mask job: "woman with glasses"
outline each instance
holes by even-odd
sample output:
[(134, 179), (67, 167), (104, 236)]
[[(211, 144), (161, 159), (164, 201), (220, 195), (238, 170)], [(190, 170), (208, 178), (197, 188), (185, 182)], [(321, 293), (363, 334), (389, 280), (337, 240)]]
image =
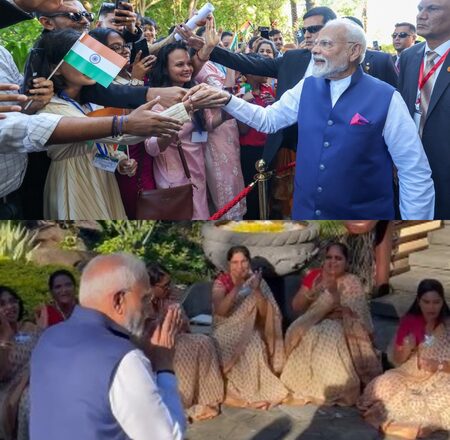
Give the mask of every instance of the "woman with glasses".
[[(109, 138), (49, 147), (48, 154), (52, 160), (47, 177), (44, 192), (44, 218), (72, 220), (81, 219), (125, 219), (126, 215), (114, 173), (116, 169), (122, 173), (128, 173), (130, 164), (126, 155), (114, 148), (113, 144), (122, 143), (134, 143), (142, 139), (131, 136), (124, 136), (117, 138)], [(74, 117), (83, 117), (100, 107), (89, 104), (81, 104), (80, 94), (82, 87), (95, 84), (95, 80), (90, 79), (63, 61), (53, 78), (56, 95), (41, 112), (51, 113)], [(81, 35), (72, 29), (43, 33), (38, 45), (44, 50), (50, 72), (56, 67)]]
[[(224, 384), (219, 365), (218, 355), (213, 341), (209, 336), (202, 334), (194, 334), (190, 332), (188, 318), (184, 314), (184, 323), (182, 332), (178, 335), (175, 345), (174, 370), (178, 381), (178, 386), (187, 415), (192, 421), (209, 419), (218, 415), (224, 398)], [(169, 272), (163, 267), (155, 262), (146, 266), (149, 275), (153, 302), (157, 311), (161, 314), (165, 314), (170, 304), (180, 303), (175, 297)]]
[(1, 419), (0, 428), (0, 438), (6, 440), (28, 440), (29, 406), (28, 394), (29, 376), (29, 363), (32, 351), (37, 342), (40, 332), (37, 326), (27, 321), (23, 321), (24, 313), (23, 301), (12, 288), (5, 286), (0, 286), (0, 415)]
[[(139, 189), (146, 190), (151, 190), (156, 188), (153, 173), (153, 158), (145, 153), (143, 142), (137, 144), (131, 145), (126, 150), (125, 146), (119, 146), (119, 150), (129, 153), (129, 164), (124, 171), (125, 173), (116, 172), (116, 176), (125, 210), (128, 218), (131, 219), (136, 219), (136, 213), (137, 201)], [(156, 60), (155, 56), (150, 55), (141, 59), (141, 53), (137, 53), (133, 64), (130, 64), (131, 49), (132, 45), (126, 42), (120, 33), (113, 29), (107, 28), (96, 28), (88, 34), (121, 56), (127, 59), (127, 63), (112, 83), (118, 84), (139, 86), (149, 81), (147, 77), (153, 66)]]
[(289, 403), (300, 405), (311, 403), (318, 405), (354, 405), (360, 395), (362, 387), (382, 372), (381, 363), (372, 344), (373, 327), (363, 287), (358, 277), (348, 272), (349, 255), (347, 247), (341, 243), (330, 243), (325, 250), (325, 260), (321, 268), (314, 269), (304, 278), (300, 287), (292, 302), (292, 309), (300, 315), (288, 328), (285, 338), (285, 346), (287, 359), (281, 379), (291, 392)]
[(387, 434), (409, 439), (423, 438), (438, 430), (450, 430), (450, 309), (447, 303), (442, 284), (435, 279), (424, 279), (418, 285), (416, 298), (407, 313), (401, 320), (389, 354), (391, 360), (396, 367), (373, 380), (366, 388), (358, 404), (359, 409), (363, 411), (364, 419)]

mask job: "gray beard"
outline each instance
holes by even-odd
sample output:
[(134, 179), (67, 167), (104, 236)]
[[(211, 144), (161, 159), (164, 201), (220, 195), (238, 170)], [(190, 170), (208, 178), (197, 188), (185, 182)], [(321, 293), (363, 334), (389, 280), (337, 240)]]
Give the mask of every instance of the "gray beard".
[(124, 326), (127, 331), (136, 338), (139, 339), (143, 336), (144, 330), (144, 324), (145, 322), (142, 314), (136, 314), (136, 315), (128, 317), (127, 318), (125, 323)]
[(324, 78), (329, 79), (329, 78), (334, 76), (339, 73), (344, 72), (348, 67), (348, 63), (347, 65), (335, 66), (331, 69), (329, 63), (330, 62), (326, 61), (324, 66), (319, 68), (314, 63), (313, 66), (312, 71), (312, 75), (317, 78)]

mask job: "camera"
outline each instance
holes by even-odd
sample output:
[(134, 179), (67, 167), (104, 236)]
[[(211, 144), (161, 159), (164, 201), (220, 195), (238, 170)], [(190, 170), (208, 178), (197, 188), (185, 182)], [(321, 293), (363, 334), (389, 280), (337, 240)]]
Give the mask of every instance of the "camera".
[(260, 32), (260, 36), (265, 39), (269, 39), (269, 32), (270, 28), (268, 27), (259, 27), (258, 30)]

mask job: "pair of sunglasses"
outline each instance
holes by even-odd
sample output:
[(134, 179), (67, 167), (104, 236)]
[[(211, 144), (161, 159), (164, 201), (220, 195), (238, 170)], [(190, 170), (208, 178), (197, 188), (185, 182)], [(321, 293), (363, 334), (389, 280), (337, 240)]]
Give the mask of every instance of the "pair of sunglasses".
[(402, 38), (402, 39), (407, 37), (412, 35), (405, 32), (401, 32), (399, 33), (394, 33), (392, 34), (392, 38), (394, 39), (398, 37)]
[(58, 13), (46, 16), (49, 17), (64, 16), (69, 18), (73, 21), (78, 22), (80, 22), (84, 16), (89, 22), (93, 22), (94, 18), (94, 14), (86, 11), (81, 11), (83, 12), (72, 12)]
[(302, 33), (304, 34), (308, 31), (309, 33), (314, 34), (320, 31), (324, 26), (325, 25), (314, 25), (310, 26), (301, 28)]

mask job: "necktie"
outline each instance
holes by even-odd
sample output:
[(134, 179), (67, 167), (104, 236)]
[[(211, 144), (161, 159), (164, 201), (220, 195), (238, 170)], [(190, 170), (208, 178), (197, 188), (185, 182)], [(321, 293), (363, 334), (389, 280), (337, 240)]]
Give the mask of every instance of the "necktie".
[[(436, 77), (436, 71), (433, 74), (424, 85), (421, 91), (420, 98), (420, 109), (421, 115), (419, 131), (420, 136), (422, 136), (423, 130), (425, 123), (429, 106), (430, 101), (433, 88)], [(424, 70), (424, 79), (435, 65), (435, 60), (438, 56), (437, 52), (431, 51), (427, 51), (426, 64)]]

